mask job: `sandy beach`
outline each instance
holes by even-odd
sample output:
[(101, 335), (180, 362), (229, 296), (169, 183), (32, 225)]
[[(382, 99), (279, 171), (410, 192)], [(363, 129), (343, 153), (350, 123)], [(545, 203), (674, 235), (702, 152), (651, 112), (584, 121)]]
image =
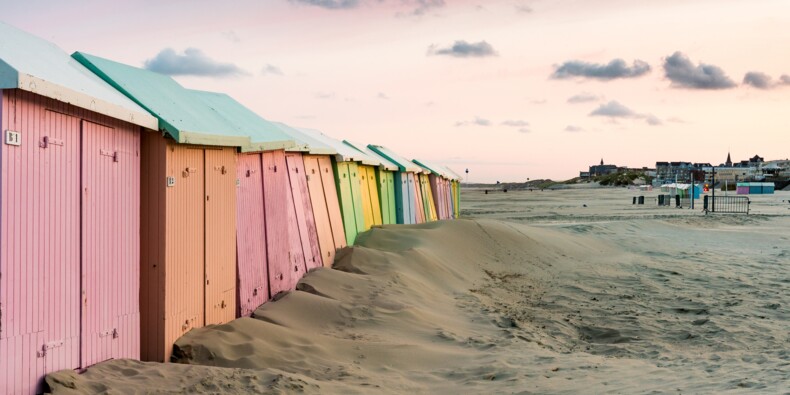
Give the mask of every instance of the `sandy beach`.
[[(703, 214), (700, 199), (695, 210), (655, 206), (657, 191), (644, 193), (623, 188), (571, 188), (562, 190), (514, 191), (485, 194), (479, 189), (465, 189), (462, 195), (462, 220), (375, 228), (359, 236), (356, 247), (341, 250), (333, 267), (310, 271), (295, 290), (257, 309), (253, 317), (190, 331), (177, 342), (176, 363), (162, 364), (117, 360), (97, 364), (82, 374), (64, 370), (46, 377), (53, 394), (116, 393), (393, 393), (561, 393), (714, 393), (731, 392), (787, 393), (790, 380), (790, 313), (790, 191), (751, 197), (751, 215)], [(646, 205), (632, 205), (632, 196), (645, 195)]]

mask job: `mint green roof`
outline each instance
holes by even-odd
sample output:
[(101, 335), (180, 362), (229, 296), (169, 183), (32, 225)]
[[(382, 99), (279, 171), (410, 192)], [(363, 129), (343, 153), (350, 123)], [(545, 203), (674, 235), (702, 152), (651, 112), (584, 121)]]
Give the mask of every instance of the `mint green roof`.
[(92, 73), (54, 44), (0, 22), (0, 89), (19, 89), (47, 97), (101, 114), (149, 128), (156, 128), (157, 121), (142, 108)]
[(71, 56), (91, 71), (151, 113), (159, 120), (158, 128), (168, 134), (177, 142), (187, 144), (243, 147), (250, 145), (250, 138), (242, 133), (231, 124), (215, 109), (183, 87), (170, 77), (87, 54), (76, 52)]
[(379, 162), (360, 151), (343, 143), (343, 142), (330, 137), (317, 130), (302, 128), (298, 129), (311, 137), (331, 147), (336, 150), (336, 160), (343, 162), (359, 162), (364, 165), (374, 166), (378, 166)]
[(297, 146), (296, 139), (282, 132), (278, 126), (266, 120), (228, 95), (223, 93), (194, 90), (187, 90), (202, 100), (224, 118), (227, 123), (235, 127), (240, 134), (248, 135), (251, 141), (249, 145), (241, 147), (242, 152), (256, 152), (292, 148)]
[(361, 144), (353, 143), (347, 140), (344, 140), (343, 143), (367, 155), (378, 163), (375, 165), (385, 170), (392, 171), (399, 171), (399, 166), (387, 159), (381, 155), (373, 151), (365, 145)]
[(454, 170), (447, 166), (442, 166), (442, 168), (446, 170), (448, 173), (450, 177), (448, 177), (452, 180), (460, 181), (461, 180), (461, 176), (456, 172)]
[(371, 144), (367, 147), (384, 157), (390, 161), (396, 164), (401, 172), (421, 172), (424, 170), (419, 166), (405, 158), (399, 155), (385, 147)]
[(451, 178), (445, 169), (438, 165), (422, 160), (413, 159), (412, 162), (428, 170), (432, 173), (439, 176), (446, 178)]
[(301, 146), (295, 149), (289, 149), (292, 151), (306, 151), (311, 154), (320, 155), (333, 155), (338, 154), (336, 150), (325, 143), (311, 136), (299, 129), (280, 122), (272, 122), (283, 132), (295, 139)]

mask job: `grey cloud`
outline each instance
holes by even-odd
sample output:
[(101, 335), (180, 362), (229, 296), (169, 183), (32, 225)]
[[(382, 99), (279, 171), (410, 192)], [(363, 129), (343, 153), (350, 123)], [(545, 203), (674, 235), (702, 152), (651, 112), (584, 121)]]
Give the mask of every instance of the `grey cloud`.
[(627, 107), (616, 101), (611, 101), (601, 105), (591, 113), (590, 112), (590, 116), (596, 116), (619, 117), (633, 117), (637, 115), (636, 113)]
[(639, 77), (649, 72), (651, 68), (648, 63), (636, 59), (630, 67), (623, 59), (615, 59), (606, 64), (597, 64), (574, 60), (566, 62), (556, 68), (550, 78), (559, 79), (565, 79), (577, 77), (604, 80), (610, 80), (622, 78), (632, 78)]
[(529, 126), (529, 123), (525, 121), (521, 120), (507, 120), (502, 122), (502, 125), (506, 126), (515, 127), (525, 127)]
[(663, 123), (659, 118), (651, 114), (642, 114), (636, 112), (616, 101), (611, 101), (601, 105), (588, 115), (593, 116), (602, 116), (612, 118), (618, 118), (641, 119), (645, 120), (649, 125), (654, 126), (662, 125)]
[(262, 74), (265, 75), (271, 75), (284, 76), (284, 74), (280, 68), (274, 65), (270, 64), (266, 64), (263, 68), (262, 70)]
[(446, 4), (444, 0), (416, 0), (416, 8), (412, 12), (413, 15), (423, 15), (427, 12), (431, 10), (431, 9), (444, 7)]
[(183, 54), (178, 54), (171, 48), (167, 48), (160, 51), (154, 58), (144, 61), (144, 68), (158, 73), (175, 76), (180, 75), (207, 76), (214, 77), (227, 77), (232, 76), (247, 75), (248, 73), (232, 63), (222, 63), (210, 58), (197, 48), (187, 48)]
[(644, 116), (644, 118), (649, 125), (654, 126), (662, 125), (663, 123), (659, 118), (654, 115), (650, 114), (648, 114)]
[(443, 55), (457, 57), (481, 57), (496, 56), (497, 54), (491, 45), (485, 41), (481, 41), (476, 43), (470, 43), (463, 40), (457, 40), (451, 47), (438, 48), (434, 45), (430, 46), (428, 53), (435, 55)]
[(720, 67), (701, 63), (695, 66), (686, 55), (678, 51), (665, 59), (663, 67), (665, 72), (665, 76), (672, 82), (672, 86), (680, 88), (699, 89), (726, 89), (735, 87), (736, 83), (728, 77)]
[(458, 127), (470, 125), (474, 125), (487, 127), (492, 125), (491, 121), (487, 119), (479, 117), (475, 117), (472, 121), (459, 121), (455, 123), (455, 126)]
[(743, 84), (751, 86), (755, 88), (766, 90), (786, 85), (790, 85), (790, 76), (786, 75), (783, 75), (779, 77), (778, 81), (774, 81), (769, 75), (761, 72), (749, 72), (744, 75)]
[(293, 3), (301, 4), (305, 5), (321, 7), (322, 8), (335, 10), (336, 9), (347, 9), (356, 8), (360, 4), (358, 0), (289, 0)]
[(326, 100), (335, 98), (335, 93), (333, 92), (319, 92), (315, 94), (315, 96), (317, 99), (321, 99)]
[(584, 130), (580, 127), (572, 125), (568, 125), (564, 130), (564, 131), (569, 132), (580, 132)]
[(528, 14), (533, 12), (534, 11), (529, 5), (523, 4), (518, 4), (514, 7), (518, 13), (524, 14)]
[(573, 96), (567, 99), (567, 103), (582, 103), (598, 101), (602, 98), (597, 95), (591, 93), (583, 92)]
[(389, 100), (390, 98), (389, 96), (382, 92), (379, 92), (377, 96), (377, 98), (384, 100)]
[(520, 129), (519, 127), (518, 132), (523, 133), (531, 133), (531, 130), (529, 128), (525, 127), (521, 128)]
[(235, 43), (238, 43), (242, 41), (235, 31), (231, 30), (230, 31), (226, 31), (221, 33), (222, 36), (226, 39)]

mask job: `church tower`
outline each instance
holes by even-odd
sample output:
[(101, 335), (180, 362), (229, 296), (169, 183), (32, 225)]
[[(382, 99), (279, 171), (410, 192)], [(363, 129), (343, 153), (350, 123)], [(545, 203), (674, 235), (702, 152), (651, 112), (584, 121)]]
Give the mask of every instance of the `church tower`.
[(727, 158), (725, 164), (726, 167), (732, 167), (732, 163), (730, 153), (728, 152)]

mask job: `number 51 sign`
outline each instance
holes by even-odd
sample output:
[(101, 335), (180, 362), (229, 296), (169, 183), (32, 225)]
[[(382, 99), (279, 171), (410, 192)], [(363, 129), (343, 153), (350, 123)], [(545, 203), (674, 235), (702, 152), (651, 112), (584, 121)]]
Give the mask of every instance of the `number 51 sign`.
[(19, 132), (14, 131), (10, 130), (6, 130), (5, 135), (5, 143), (9, 145), (21, 146), (21, 136)]

